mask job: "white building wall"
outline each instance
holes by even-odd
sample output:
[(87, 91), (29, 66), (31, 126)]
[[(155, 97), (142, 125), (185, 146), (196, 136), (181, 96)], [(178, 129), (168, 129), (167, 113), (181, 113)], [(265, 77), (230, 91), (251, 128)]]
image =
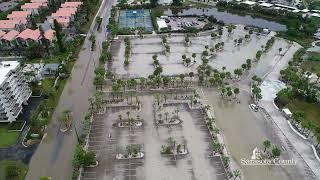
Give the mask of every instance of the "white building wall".
[(29, 88), (25, 78), (20, 67), (19, 63), (15, 61), (7, 61), (5, 62), (1, 62), (0, 67), (0, 71), (5, 72), (0, 74), (1, 85), (0, 88), (0, 122), (11, 122), (15, 121), (22, 110), (22, 105), (25, 104), (31, 95), (31, 89)]

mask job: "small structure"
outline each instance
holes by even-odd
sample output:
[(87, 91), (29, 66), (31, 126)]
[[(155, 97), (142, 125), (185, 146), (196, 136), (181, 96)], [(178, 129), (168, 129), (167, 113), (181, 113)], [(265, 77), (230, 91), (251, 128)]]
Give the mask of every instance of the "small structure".
[(256, 2), (247, 0), (245, 1), (242, 2), (242, 3), (247, 5), (252, 6), (256, 4)]
[(264, 2), (260, 4), (259, 5), (266, 8), (270, 8), (273, 7), (273, 4)]
[(292, 117), (292, 113), (288, 108), (284, 108), (283, 110), (282, 108), (282, 111), (284, 114), (286, 118), (291, 118)]
[(58, 72), (59, 66), (59, 64), (44, 64), (41, 69), (40, 72), (40, 74), (42, 78), (55, 76)]
[(157, 19), (158, 31), (160, 31), (164, 29), (168, 28), (168, 27), (164, 19), (158, 18)]
[(171, 5), (173, 2), (173, 0), (159, 0), (158, 3), (160, 5)]

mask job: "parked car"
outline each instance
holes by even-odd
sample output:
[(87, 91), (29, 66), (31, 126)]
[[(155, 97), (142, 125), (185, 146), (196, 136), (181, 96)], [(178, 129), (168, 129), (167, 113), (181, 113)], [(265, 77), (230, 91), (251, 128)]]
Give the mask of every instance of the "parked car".
[(258, 107), (258, 106), (254, 104), (250, 104), (250, 108), (256, 112), (257, 112), (259, 108)]

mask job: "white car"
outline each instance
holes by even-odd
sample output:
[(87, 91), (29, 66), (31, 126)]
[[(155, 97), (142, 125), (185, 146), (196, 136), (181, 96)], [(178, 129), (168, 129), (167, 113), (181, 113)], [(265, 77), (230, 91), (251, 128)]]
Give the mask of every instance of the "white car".
[(259, 108), (258, 107), (258, 106), (254, 104), (250, 104), (250, 108), (256, 112), (257, 112)]

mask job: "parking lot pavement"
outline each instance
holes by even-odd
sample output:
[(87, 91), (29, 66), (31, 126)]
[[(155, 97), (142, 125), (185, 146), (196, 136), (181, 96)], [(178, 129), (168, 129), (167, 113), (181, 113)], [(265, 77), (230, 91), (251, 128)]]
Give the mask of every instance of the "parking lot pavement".
[[(93, 124), (90, 135), (89, 145), (89, 149), (97, 153), (97, 157), (99, 162), (99, 166), (92, 168), (85, 168), (82, 174), (82, 179), (87, 180), (93, 179), (128, 180), (164, 180), (182, 179), (223, 180), (227, 178), (220, 158), (212, 157), (208, 157), (211, 152), (209, 146), (211, 142), (208, 130), (203, 120), (202, 114), (198, 111), (190, 110), (184, 105), (172, 105), (163, 108), (169, 111), (178, 107), (182, 118), (184, 122), (180, 125), (168, 127), (166, 126), (155, 126), (154, 121), (153, 97), (145, 96), (140, 99), (144, 107), (140, 112), (131, 111), (131, 117), (135, 117), (137, 113), (143, 121), (143, 126), (140, 128), (121, 128), (112, 126), (119, 120), (119, 114), (123, 114), (122, 118), (128, 117), (126, 115), (130, 108), (108, 108), (106, 114), (98, 118)], [(177, 156), (165, 156), (160, 154), (161, 145), (166, 144), (168, 137), (173, 137), (179, 143), (186, 144), (189, 151), (189, 155)], [(142, 159), (120, 160), (114, 158), (119, 151), (119, 147), (124, 147), (129, 144), (141, 144), (146, 156)]]

